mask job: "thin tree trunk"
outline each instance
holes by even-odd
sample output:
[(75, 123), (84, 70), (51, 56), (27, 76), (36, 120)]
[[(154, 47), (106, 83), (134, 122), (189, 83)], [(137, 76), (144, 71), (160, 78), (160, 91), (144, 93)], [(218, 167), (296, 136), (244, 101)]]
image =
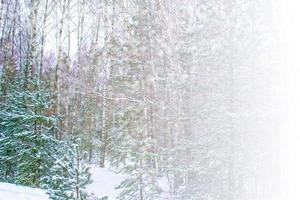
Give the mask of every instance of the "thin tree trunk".
[(114, 45), (114, 23), (115, 5), (115, 1), (113, 1), (113, 15), (110, 23), (109, 19), (108, 6), (108, 1), (106, 0), (105, 3), (104, 19), (105, 27), (105, 44), (108, 49), (107, 49), (105, 53), (106, 61), (106, 67), (104, 68), (106, 75), (104, 81), (103, 89), (102, 93), (103, 97), (102, 110), (102, 117), (101, 138), (102, 143), (101, 148), (100, 168), (101, 167), (105, 167), (105, 162), (107, 151), (108, 139), (107, 141), (108, 135), (107, 129), (109, 117), (110, 91), (110, 82), (112, 70), (113, 60), (112, 56), (113, 52), (113, 48), (110, 46)]
[(78, 148), (76, 146), (76, 166), (77, 164), (76, 168), (77, 166), (76, 177), (76, 199), (78, 200), (82, 199), (80, 197), (80, 184), (79, 180), (80, 182), (79, 178), (80, 174), (79, 175), (80, 165), (80, 157)]
[(108, 107), (107, 102), (108, 101), (107, 98), (108, 96), (107, 87), (108, 86), (104, 85), (103, 91), (103, 95), (102, 112), (102, 116), (101, 139), (101, 143), (102, 141), (101, 148), (101, 154), (100, 163), (100, 167), (103, 168), (105, 167), (106, 147), (107, 134), (106, 127), (107, 107)]
[(45, 11), (43, 18), (42, 30), (41, 37), (41, 48), (40, 59), (39, 76), (39, 84), (41, 84), (42, 75), (43, 71), (43, 66), (44, 54), (44, 50), (45, 36), (46, 38), (45, 33), (46, 25), (48, 13), (48, 4), (49, 0), (46, 0), (45, 5), (45, 9), (44, 13)]
[(34, 66), (35, 68), (34, 64), (35, 60), (34, 60), (36, 48), (37, 27), (37, 20), (38, 6), (37, 6), (39, 2), (35, 0), (31, 0), (31, 6), (32, 8), (30, 16), (31, 28), (30, 32), (29, 45), (27, 60), (27, 64), (25, 65), (29, 68), (26, 70), (28, 70), (26, 74), (28, 74), (27, 77), (28, 75), (30, 79), (34, 78)]
[(2, 17), (4, 4), (4, 0), (1, 0), (0, 3), (0, 28), (2, 24)]
[[(3, 41), (5, 37), (5, 33), (7, 22), (9, 15), (9, 10), (12, 0), (10, 0), (9, 3), (6, 4), (6, 11), (4, 16), (6, 16), (0, 21), (3, 21), (3, 26), (2, 23), (0, 25), (2, 25), (2, 28), (0, 41), (0, 45), (2, 48)], [(3, 2), (1, 10), (2, 8), (3, 10), (4, 4), (4, 2)], [(4, 10), (0, 11), (3, 12), (3, 11)]]
[[(66, 0), (63, 0), (63, 3), (62, 10), (59, 22), (58, 37), (58, 44), (57, 59), (55, 67), (55, 72), (54, 91), (54, 97), (55, 101), (54, 110), (57, 115), (60, 115), (61, 112), (60, 109), (60, 69), (62, 62), (62, 51), (63, 33), (64, 21), (66, 9)], [(62, 132), (58, 132), (56, 137), (59, 139), (62, 139), (63, 135), (62, 136), (63, 133)], [(61, 121), (59, 125), (60, 127), (61, 125)]]
[[(139, 193), (139, 198), (140, 196), (139, 200), (144, 200), (144, 186), (143, 179), (143, 175), (141, 172), (139, 179), (139, 186), (140, 184)], [(141, 158), (140, 161), (139, 165), (140, 169), (143, 169), (143, 161)]]

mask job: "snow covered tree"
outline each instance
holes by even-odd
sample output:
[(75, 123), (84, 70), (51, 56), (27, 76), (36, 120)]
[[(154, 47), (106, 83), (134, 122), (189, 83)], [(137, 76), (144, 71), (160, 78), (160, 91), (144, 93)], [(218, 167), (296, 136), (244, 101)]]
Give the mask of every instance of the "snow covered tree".
[(63, 141), (58, 141), (55, 136), (57, 127), (58, 118), (47, 113), (49, 106), (48, 96), (46, 92), (36, 87), (37, 81), (26, 81), (30, 89), (25, 90), (21, 90), (18, 83), (12, 86), (12, 92), (7, 98), (5, 103), (1, 104), (0, 121), (1, 126), (0, 153), (1, 157), (0, 176), (2, 181), (47, 189), (51, 195), (51, 198), (55, 200), (70, 199), (84, 199), (85, 195), (83, 191), (84, 187), (88, 182), (90, 177), (87, 166), (83, 162), (77, 145)]
[(90, 176), (89, 169), (88, 165), (84, 161), (83, 156), (80, 155), (78, 142), (76, 143), (70, 141), (68, 142), (62, 142), (61, 145), (62, 147), (59, 151), (54, 162), (54, 165), (51, 167), (49, 175), (43, 177), (44, 187), (47, 188), (51, 198), (55, 200), (61, 199), (70, 200), (82, 200), (86, 199), (87, 195), (84, 191), (85, 186), (90, 182)]
[[(1, 104), (1, 121), (0, 119), (1, 126), (0, 128), (3, 136), (0, 143), (1, 164), (1, 173), (4, 180), (13, 183), (28, 185), (29, 186), (40, 187), (42, 176), (47, 173), (52, 164), (52, 159), (49, 159), (51, 155), (55, 154), (57, 142), (53, 134), (57, 127), (57, 118), (46, 113), (47, 109), (49, 105), (45, 91), (34, 89), (36, 90), (23, 90), (19, 81), (18, 83), (12, 86), (12, 92), (7, 97), (6, 102)], [(31, 88), (36, 88), (37, 86), (35, 81), (27, 81)]]

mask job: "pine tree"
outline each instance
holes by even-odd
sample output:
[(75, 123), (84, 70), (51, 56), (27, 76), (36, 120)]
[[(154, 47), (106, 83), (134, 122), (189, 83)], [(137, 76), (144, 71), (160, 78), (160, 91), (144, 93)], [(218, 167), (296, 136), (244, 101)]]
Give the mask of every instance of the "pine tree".
[(78, 145), (71, 141), (60, 141), (56, 139), (58, 117), (49, 114), (49, 102), (47, 92), (38, 88), (35, 80), (28, 80), (28, 89), (22, 90), (18, 86), (23, 84), (19, 82), (15, 83), (11, 88), (12, 93), (7, 96), (6, 102), (1, 104), (0, 121), (1, 126), (0, 129), (1, 134), (0, 143), (0, 181), (41, 188), (48, 190), (50, 197), (54, 200), (85, 199), (86, 195), (83, 191), (84, 187), (88, 182), (90, 177), (89, 168), (82, 161), (80, 154)]
[[(8, 95), (5, 103), (1, 104), (0, 121), (1, 126), (0, 129), (3, 136), (0, 141), (0, 157), (1, 162), (0, 171), (3, 181), (35, 187), (40, 187), (41, 177), (46, 174), (52, 163), (49, 157), (54, 154), (55, 154), (57, 141), (53, 135), (55, 131), (57, 122), (57, 118), (46, 113), (48, 106), (47, 96), (44, 90), (31, 90), (27, 89), (22, 91), (19, 83), (12, 86), (12, 92)], [(33, 89), (36, 85), (35, 80), (29, 83)]]
[(87, 195), (84, 191), (85, 186), (90, 182), (90, 178), (89, 167), (84, 161), (79, 151), (79, 144), (73, 142), (70, 140), (62, 143), (62, 147), (58, 153), (57, 158), (56, 158), (53, 166), (50, 170), (50, 174), (42, 179), (45, 181), (45, 187), (49, 187), (48, 191), (52, 199), (79, 200), (86, 199)]

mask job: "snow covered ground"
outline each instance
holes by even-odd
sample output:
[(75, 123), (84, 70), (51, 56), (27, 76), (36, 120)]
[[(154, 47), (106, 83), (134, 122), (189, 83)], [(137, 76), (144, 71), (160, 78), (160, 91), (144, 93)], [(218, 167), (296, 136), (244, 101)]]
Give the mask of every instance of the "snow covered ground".
[(14, 184), (4, 183), (0, 182), (0, 200), (49, 200), (49, 198), (45, 191), (40, 189), (27, 187), (23, 186), (15, 185)]
[[(114, 172), (106, 168), (101, 168), (97, 166), (93, 165), (92, 165), (90, 170), (91, 174), (92, 183), (88, 185), (87, 186), (86, 191), (94, 197), (100, 198), (103, 197), (107, 196), (109, 200), (117, 200), (117, 198), (121, 192), (123, 190), (119, 189), (114, 189), (121, 184), (121, 182), (125, 180), (129, 176), (114, 173)], [(173, 199), (169, 196), (169, 192), (168, 181), (166, 178), (162, 177), (157, 179), (157, 186), (160, 188), (161, 192), (160, 197), (156, 200), (162, 199), (166, 200), (167, 199)]]
[[(99, 198), (107, 196), (109, 200), (116, 200), (119, 195), (121, 191), (120, 189), (115, 189), (119, 184), (127, 178), (125, 175), (117, 174), (106, 168), (102, 168), (92, 165), (90, 170), (91, 174), (92, 183), (86, 186), (86, 190), (91, 196)], [(6, 183), (0, 182), (0, 200), (49, 200), (48, 196), (44, 190), (22, 186)], [(168, 191), (167, 184), (167, 180), (161, 177), (158, 181), (158, 185), (162, 190), (162, 192)], [(162, 193), (162, 196), (164, 196), (168, 193)], [(161, 198), (164, 199), (169, 199), (167, 198)]]
[(86, 192), (96, 197), (103, 197), (107, 196), (109, 200), (116, 200), (121, 191), (114, 188), (127, 178), (126, 177), (125, 175), (117, 174), (108, 169), (95, 166), (91, 166), (91, 170), (90, 171), (92, 175), (91, 174), (92, 183), (88, 185), (87, 184)]

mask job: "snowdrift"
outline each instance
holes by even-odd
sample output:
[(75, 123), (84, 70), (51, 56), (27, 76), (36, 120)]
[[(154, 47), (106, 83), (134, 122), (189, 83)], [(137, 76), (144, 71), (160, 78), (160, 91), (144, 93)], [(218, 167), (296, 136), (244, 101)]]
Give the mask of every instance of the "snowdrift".
[(4, 183), (0, 182), (0, 200), (49, 200), (49, 198), (45, 191), (40, 189), (27, 187), (23, 186), (15, 185), (14, 184)]
[(91, 171), (92, 177), (91, 175), (92, 183), (86, 186), (86, 192), (96, 197), (103, 197), (107, 196), (109, 200), (116, 200), (116, 199), (119, 195), (121, 191), (121, 190), (114, 189), (120, 184), (120, 183), (126, 179), (126, 176), (119, 174), (117, 174), (113, 172), (106, 168), (102, 168), (95, 166), (91, 166), (90, 173)]

